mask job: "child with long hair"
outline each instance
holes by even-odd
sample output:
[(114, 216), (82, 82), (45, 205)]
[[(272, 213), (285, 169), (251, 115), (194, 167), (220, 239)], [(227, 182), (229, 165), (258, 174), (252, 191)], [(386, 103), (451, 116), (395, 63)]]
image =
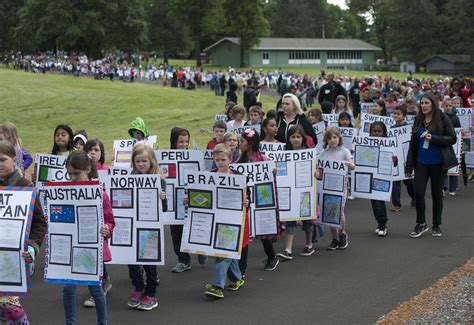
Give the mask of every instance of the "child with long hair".
[[(23, 175), (17, 164), (18, 158), (16, 148), (8, 141), (0, 141), (0, 164), (3, 166), (0, 169), (0, 186), (12, 186), (33, 187), (32, 183), (23, 177)], [(34, 207), (32, 221), (30, 228), (29, 240), (28, 244), (22, 252), (22, 258), (32, 267), (35, 259), (43, 242), (47, 229), (47, 223), (44, 218), (42, 207), (39, 199), (37, 199)], [(9, 324), (28, 324), (28, 320), (25, 312), (20, 303), (19, 297), (14, 296), (8, 297), (0, 297), (0, 321), (5, 321)]]
[[(260, 140), (258, 133), (252, 127), (243, 132), (239, 143), (240, 155), (236, 163), (247, 163), (265, 161), (269, 159), (265, 155), (261, 153), (259, 148)], [(267, 258), (265, 265), (264, 270), (268, 271), (272, 271), (278, 266), (279, 262), (274, 249), (272, 240), (276, 237), (274, 236), (258, 236), (261, 241)], [(246, 255), (242, 256), (239, 265), (243, 274), (245, 274), (246, 263), (247, 261)]]
[[(181, 242), (183, 230), (183, 225), (170, 225), (173, 247), (175, 254), (178, 258), (178, 262), (172, 269), (172, 273), (181, 273), (191, 269), (191, 259), (190, 254), (181, 252)], [(188, 150), (189, 145), (190, 141), (190, 134), (188, 130), (176, 127), (171, 129), (170, 142), (170, 149)], [(199, 264), (204, 265), (207, 261), (207, 255), (198, 255), (198, 260)]]
[[(286, 150), (302, 150), (308, 148), (306, 141), (306, 134), (302, 126), (298, 125), (293, 125), (288, 129), (287, 136), (287, 141), (285, 146)], [(287, 221), (285, 224), (285, 250), (283, 253), (279, 253), (276, 255), (284, 260), (292, 260), (292, 249), (295, 229), (296, 227), (296, 221)], [(302, 229), (305, 233), (305, 248), (298, 254), (302, 256), (312, 256), (315, 252), (312, 241), (313, 227), (313, 220), (303, 220)]]
[(262, 123), (262, 127), (261, 131), (260, 138), (262, 142), (274, 142), (278, 143), (279, 141), (275, 138), (277, 134), (278, 130), (278, 128), (277, 123), (275, 118), (265, 118)]
[(84, 150), (89, 156), (96, 164), (97, 171), (98, 170), (109, 170), (109, 168), (105, 163), (105, 152), (104, 145), (102, 141), (98, 139), (91, 139), (86, 142), (86, 143), (84, 147)]
[[(343, 146), (343, 138), (338, 127), (330, 127), (326, 129), (323, 141), (323, 150), (320, 155), (320, 159), (327, 160), (338, 160), (345, 161), (347, 168), (351, 170), (355, 168), (351, 152)], [(348, 247), (348, 236), (346, 230), (346, 220), (344, 210), (341, 213), (341, 228), (339, 229), (331, 227), (330, 229), (333, 238), (331, 244), (326, 248), (329, 250), (344, 249)]]
[(74, 149), (73, 142), (73, 131), (68, 125), (60, 124), (55, 129), (54, 134), (53, 132), (54, 138), (53, 147), (51, 153), (52, 155), (69, 156), (69, 153)]
[(13, 145), (15, 149), (17, 160), (17, 164), (19, 168), (20, 168), (22, 172), (26, 170), (32, 164), (33, 160), (31, 156), (22, 145), (22, 142), (18, 134), (16, 126), (13, 123), (7, 122), (0, 126), (0, 141), (3, 140), (7, 141)]
[[(66, 168), (72, 182), (79, 182), (92, 180), (98, 177), (95, 163), (83, 150), (77, 150), (71, 152), (66, 161)], [(104, 224), (99, 233), (104, 237), (103, 246), (103, 262), (109, 262), (112, 258), (108, 244), (108, 240), (111, 236), (115, 226), (115, 221), (110, 201), (104, 189), (102, 200), (104, 219)], [(99, 285), (89, 285), (88, 288), (96, 308), (97, 324), (107, 324), (107, 307), (105, 295), (103, 288)], [(76, 324), (76, 285), (65, 285), (63, 288), (63, 303), (64, 307), (66, 324)], [(104, 267), (104, 276), (106, 276), (106, 271)]]
[[(127, 304), (131, 308), (136, 308), (140, 310), (148, 311), (157, 307), (158, 303), (156, 297), (156, 289), (158, 285), (157, 265), (128, 265), (129, 272), (129, 276), (132, 282), (134, 288), (132, 290)], [(132, 174), (156, 174), (160, 175), (161, 181), (161, 187), (160, 198), (162, 202), (163, 211), (167, 211), (167, 203), (165, 190), (166, 188), (166, 181), (162, 171), (158, 164), (154, 150), (144, 142), (139, 142), (134, 145), (131, 158), (132, 162)], [(146, 280), (144, 280), (144, 274)]]
[[(380, 237), (385, 237), (387, 234), (387, 229), (386, 224), (388, 220), (386, 206), (385, 201), (377, 200), (371, 200), (371, 202), (373, 213), (378, 224), (378, 226), (374, 232)], [(387, 137), (387, 129), (384, 123), (380, 121), (376, 121), (371, 124), (369, 131), (370, 136), (377, 137)]]

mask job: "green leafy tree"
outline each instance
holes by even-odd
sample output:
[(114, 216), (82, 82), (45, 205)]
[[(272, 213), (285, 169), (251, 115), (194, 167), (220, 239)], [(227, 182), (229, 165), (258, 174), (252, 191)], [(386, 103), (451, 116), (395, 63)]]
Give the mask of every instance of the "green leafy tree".
[(14, 29), (17, 25), (19, 20), (18, 16), (18, 12), (24, 4), (25, 0), (2, 0), (0, 3), (0, 51), (7, 50), (12, 50), (17, 46), (15, 37), (14, 36)]
[(227, 30), (230, 35), (239, 37), (240, 41), (240, 56), (241, 60), (240, 65), (242, 67), (246, 66), (246, 54), (254, 47), (259, 44), (260, 37), (266, 36), (269, 32), (269, 25), (267, 20), (264, 16), (263, 3), (259, 0), (242, 0), (238, 2), (231, 0), (227, 0), (224, 5), (226, 15), (228, 24)]

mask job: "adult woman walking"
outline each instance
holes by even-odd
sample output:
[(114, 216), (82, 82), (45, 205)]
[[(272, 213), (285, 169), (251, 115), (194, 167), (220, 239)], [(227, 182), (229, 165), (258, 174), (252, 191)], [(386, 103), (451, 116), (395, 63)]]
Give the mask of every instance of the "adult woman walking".
[(307, 135), (309, 135), (312, 139), (315, 146), (317, 144), (317, 140), (315, 132), (310, 122), (302, 112), (300, 103), (298, 97), (292, 94), (288, 93), (282, 96), (282, 112), (279, 112), (277, 118), (278, 132), (275, 138), (280, 142), (286, 143), (286, 134), (288, 130), (291, 125), (301, 125)]
[(406, 166), (405, 170), (407, 175), (411, 175), (413, 170), (415, 171), (415, 200), (417, 217), (415, 229), (410, 233), (410, 237), (415, 238), (419, 237), (428, 230), (425, 218), (426, 207), (425, 204), (425, 195), (428, 179), (431, 183), (431, 192), (433, 204), (433, 218), (432, 235), (436, 237), (443, 236), (440, 228), (443, 205), (443, 199), (442, 192), (444, 175), (448, 169), (458, 164), (452, 146), (456, 141), (456, 135), (449, 118), (442, 113), (439, 108), (436, 96), (432, 92), (423, 94), (420, 103), (421, 108), (416, 118), (410, 143)]

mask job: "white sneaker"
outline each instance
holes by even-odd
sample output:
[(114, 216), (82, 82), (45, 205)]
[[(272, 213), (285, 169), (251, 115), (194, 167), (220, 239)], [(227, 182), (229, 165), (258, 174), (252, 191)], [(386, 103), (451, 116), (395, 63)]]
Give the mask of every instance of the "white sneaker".
[(93, 297), (92, 296), (90, 297), (86, 300), (84, 301), (83, 306), (83, 307), (90, 308), (94, 308), (95, 306), (95, 302)]
[(454, 192), (449, 192), (449, 196), (454, 196), (457, 194)]

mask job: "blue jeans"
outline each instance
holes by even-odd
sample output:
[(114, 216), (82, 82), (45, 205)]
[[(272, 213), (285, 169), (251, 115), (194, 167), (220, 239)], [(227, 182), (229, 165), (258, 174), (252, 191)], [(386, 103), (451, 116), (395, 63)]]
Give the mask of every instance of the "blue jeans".
[(444, 184), (443, 189), (445, 190), (449, 190), (449, 192), (456, 192), (456, 190), (458, 186), (458, 176), (454, 176), (446, 175), (444, 180)]
[[(63, 303), (66, 321), (66, 325), (74, 325), (76, 322), (76, 285), (65, 285), (63, 288)], [(103, 289), (100, 285), (89, 285), (88, 287), (91, 295), (94, 299), (96, 307), (97, 321), (98, 325), (107, 325), (107, 308), (106, 301)]]
[(242, 278), (238, 262), (238, 260), (225, 258), (216, 258), (216, 260), (214, 272), (212, 282), (213, 285), (223, 289), (225, 286), (227, 275), (228, 275), (230, 281), (234, 282)]

